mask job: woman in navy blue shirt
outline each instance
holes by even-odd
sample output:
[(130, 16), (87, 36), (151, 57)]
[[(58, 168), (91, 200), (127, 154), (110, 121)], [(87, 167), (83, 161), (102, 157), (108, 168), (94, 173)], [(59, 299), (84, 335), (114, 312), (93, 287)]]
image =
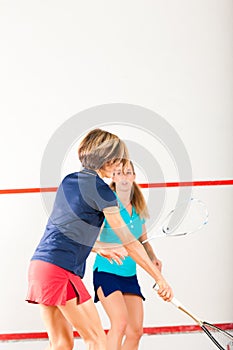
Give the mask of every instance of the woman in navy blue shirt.
[[(115, 135), (100, 129), (94, 129), (86, 135), (79, 146), (78, 153), (83, 169), (79, 172), (70, 174), (64, 178), (58, 189), (53, 209), (48, 221), (44, 234), (33, 255), (30, 263), (28, 276), (29, 282), (27, 300), (28, 302), (40, 304), (41, 315), (47, 330), (50, 344), (48, 349), (57, 350), (73, 350), (73, 327), (77, 330), (86, 343), (89, 350), (106, 350), (106, 336), (102, 328), (98, 313), (92, 300), (82, 281), (84, 275), (86, 260), (94, 245), (96, 251), (100, 250), (103, 254), (103, 244), (99, 245), (95, 243), (101, 226), (105, 217), (124, 245), (129, 255), (149, 273), (160, 286), (159, 293), (164, 300), (172, 300), (172, 290), (159, 271), (151, 262), (140, 243), (135, 241), (131, 233), (125, 225), (120, 215), (117, 201), (114, 193), (102, 178), (110, 178), (116, 166), (123, 161), (123, 166), (129, 157), (125, 143)], [(121, 256), (106, 250), (105, 257)]]

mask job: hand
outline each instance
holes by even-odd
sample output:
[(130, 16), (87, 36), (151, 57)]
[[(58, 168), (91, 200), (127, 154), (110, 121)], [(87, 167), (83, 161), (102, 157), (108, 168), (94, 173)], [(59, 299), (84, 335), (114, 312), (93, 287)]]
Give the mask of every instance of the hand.
[(158, 288), (157, 292), (160, 297), (165, 301), (171, 301), (174, 295), (172, 290), (171, 288), (164, 279), (159, 279), (161, 280), (156, 281), (157, 288)]
[(116, 262), (118, 265), (122, 265), (123, 262), (122, 262), (128, 254), (126, 250), (123, 246), (119, 246), (121, 247), (118, 247), (110, 249), (102, 249), (100, 248), (96, 250), (97, 254), (108, 259), (110, 263)]

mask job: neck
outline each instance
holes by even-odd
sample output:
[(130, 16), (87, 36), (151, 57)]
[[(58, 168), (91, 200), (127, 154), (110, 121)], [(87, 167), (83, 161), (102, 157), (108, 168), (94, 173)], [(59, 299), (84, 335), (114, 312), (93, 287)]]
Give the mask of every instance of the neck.
[(104, 177), (102, 173), (101, 174), (101, 170), (95, 170), (99, 177), (102, 178)]
[(130, 204), (131, 204), (130, 194), (131, 194), (130, 192), (126, 191), (117, 191), (117, 194), (124, 207), (126, 207)]

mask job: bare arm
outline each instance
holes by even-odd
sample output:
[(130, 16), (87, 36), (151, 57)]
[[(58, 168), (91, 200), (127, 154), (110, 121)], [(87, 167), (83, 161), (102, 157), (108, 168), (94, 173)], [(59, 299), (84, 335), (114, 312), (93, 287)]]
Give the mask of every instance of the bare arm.
[[(146, 252), (150, 259), (153, 263), (159, 270), (161, 273), (162, 267), (162, 262), (157, 258), (151, 245), (149, 242), (145, 242), (143, 245)], [(139, 239), (140, 243), (141, 242), (145, 241), (148, 237), (147, 236), (146, 228), (144, 224), (143, 226), (143, 234)]]
[[(109, 260), (110, 263), (113, 263), (114, 260), (118, 265), (122, 265), (122, 261), (128, 254), (126, 250), (121, 244), (105, 242), (100, 242), (102, 241), (97, 240), (92, 248), (92, 252), (93, 252), (100, 255), (100, 256), (104, 257)], [(104, 224), (102, 224), (99, 235), (100, 236), (102, 229), (103, 231)]]
[(127, 250), (121, 245), (120, 244), (103, 242), (99, 241), (96, 241), (92, 249), (92, 252), (96, 253), (103, 257), (104, 257), (109, 260), (110, 263), (113, 263), (114, 260), (118, 265), (122, 265), (122, 261), (128, 254)]
[(119, 210), (117, 207), (115, 207), (104, 209), (104, 214), (109, 224), (118, 236), (128, 253), (135, 261), (139, 265), (151, 276), (160, 287), (158, 293), (164, 300), (169, 301), (172, 299), (173, 295), (172, 289), (165, 280), (159, 270), (152, 262), (141, 243), (137, 240), (135, 238), (127, 227), (125, 223), (121, 217)]

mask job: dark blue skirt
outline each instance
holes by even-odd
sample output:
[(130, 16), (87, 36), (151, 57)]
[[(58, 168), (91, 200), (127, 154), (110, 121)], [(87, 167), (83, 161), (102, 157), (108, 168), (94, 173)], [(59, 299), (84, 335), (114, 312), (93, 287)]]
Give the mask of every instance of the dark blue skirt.
[(121, 291), (123, 295), (124, 294), (131, 294), (140, 296), (144, 301), (145, 299), (143, 295), (142, 295), (140, 287), (136, 275), (127, 277), (105, 272), (101, 272), (96, 269), (94, 272), (93, 277), (93, 281), (95, 293), (94, 301), (95, 303), (99, 301), (99, 299), (97, 293), (98, 288), (101, 287), (103, 291), (105, 297), (116, 291)]

